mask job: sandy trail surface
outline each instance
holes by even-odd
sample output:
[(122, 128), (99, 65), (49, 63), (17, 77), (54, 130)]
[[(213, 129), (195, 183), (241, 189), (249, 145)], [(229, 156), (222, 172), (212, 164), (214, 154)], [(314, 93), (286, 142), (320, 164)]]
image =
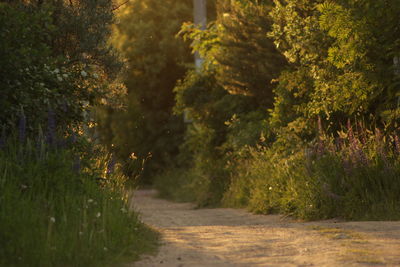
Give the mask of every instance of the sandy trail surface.
[(143, 256), (141, 260), (129, 266), (174, 266), (178, 267), (191, 266), (318, 266), (400, 266), (400, 222), (340, 222), (336, 221), (300, 222), (274, 215), (253, 215), (243, 210), (222, 208), (212, 209), (195, 209), (193, 204), (183, 203), (175, 203), (155, 198), (156, 191), (136, 191), (131, 205), (140, 212), (142, 221), (160, 231), (162, 236), (162, 244), (157, 254)]

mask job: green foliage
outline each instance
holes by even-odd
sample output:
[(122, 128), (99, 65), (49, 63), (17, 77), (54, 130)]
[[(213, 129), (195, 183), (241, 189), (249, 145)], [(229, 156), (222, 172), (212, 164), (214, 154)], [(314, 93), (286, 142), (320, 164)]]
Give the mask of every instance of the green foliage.
[[(400, 142), (398, 137), (399, 117), (399, 7), (396, 1), (316, 0), (275, 0), (273, 7), (269, 1), (220, 1), (217, 18), (204, 32), (189, 24), (185, 24), (180, 32), (185, 38), (192, 41), (192, 48), (204, 58), (205, 62), (200, 70), (189, 72), (176, 88), (176, 112), (189, 113), (194, 122), (186, 129), (185, 140), (180, 150), (181, 168), (168, 173), (167, 179), (173, 183), (163, 182), (163, 176), (157, 178), (159, 190), (170, 196), (196, 201), (201, 204), (220, 204), (237, 207), (246, 207), (255, 212), (264, 213), (278, 212), (306, 219), (341, 217), (349, 219), (399, 219), (399, 162)], [(347, 130), (342, 130), (347, 121)], [(364, 123), (349, 121), (355, 119)]]
[(271, 108), (273, 103), (273, 90), (274, 86), (271, 81), (279, 76), (280, 72), (286, 63), (284, 57), (277, 51), (273, 42), (268, 38), (266, 38), (266, 33), (270, 31), (272, 23), (271, 18), (267, 15), (271, 9), (271, 5), (268, 1), (260, 2), (258, 1), (242, 3), (241, 1), (222, 1), (219, 6), (219, 15), (217, 20), (220, 30), (218, 34), (219, 38), (219, 48), (214, 56), (218, 65), (217, 70), (217, 80), (230, 94), (240, 94), (255, 97), (257, 106)]
[(198, 52), (204, 60), (202, 69), (189, 71), (184, 79), (178, 82), (175, 88), (176, 96), (175, 112), (188, 114), (194, 122), (186, 128), (184, 141), (180, 148), (179, 163), (180, 168), (187, 168), (186, 175), (190, 182), (183, 182), (187, 188), (196, 188), (195, 199), (201, 205), (214, 205), (219, 203), (230, 182), (230, 174), (235, 168), (231, 163), (236, 154), (231, 152), (238, 150), (247, 145), (253, 146), (264, 141), (267, 134), (267, 109), (272, 107), (273, 98), (272, 94), (273, 88), (272, 79), (276, 78), (285, 64), (285, 60), (278, 52), (274, 46), (273, 41), (267, 38), (266, 32), (270, 30), (271, 23), (270, 18), (266, 15), (270, 9), (270, 5), (258, 2), (225, 1), (218, 4), (217, 19), (209, 24), (206, 30), (201, 30), (192, 24), (184, 24), (180, 33), (185, 40), (190, 40), (194, 52)]
[[(287, 124), (298, 119), (313, 119), (317, 114), (328, 118), (333, 117), (337, 122), (345, 123), (348, 117), (355, 116), (367, 118), (372, 114), (389, 122), (394, 122), (397, 105), (398, 77), (393, 67), (393, 57), (398, 54), (397, 22), (394, 14), (398, 12), (398, 5), (393, 1), (378, 3), (374, 1), (276, 1), (276, 5), (271, 14), (274, 22), (273, 29), (269, 35), (274, 39), (277, 46), (291, 64), (291, 69), (283, 73), (279, 80), (280, 85), (276, 89), (277, 100), (275, 104), (274, 119)], [(299, 85), (293, 84), (293, 80), (299, 81)], [(386, 14), (387, 9), (391, 11)]]
[[(140, 222), (136, 214), (129, 211), (128, 196), (123, 189), (124, 179), (118, 172), (110, 173), (105, 177), (107, 163), (110, 159), (102, 150), (91, 149), (82, 154), (68, 150), (56, 150), (47, 146), (41, 141), (38, 147), (29, 140), (26, 145), (17, 144), (20, 143), (9, 138), (6, 146), (0, 149), (0, 246), (4, 249), (0, 250), (0, 266), (79, 266), (83, 265), (100, 266), (118, 262), (129, 255), (129, 259), (137, 259), (139, 254), (149, 250), (155, 245), (156, 236)], [(78, 155), (81, 155), (81, 172), (77, 167)], [(86, 146), (82, 139), (80, 147)]]
[(0, 44), (1, 51), (0, 62), (0, 81), (2, 85), (2, 90), (0, 124), (10, 126), (15, 124), (22, 106), (27, 114), (31, 132), (46, 121), (49, 108), (56, 112), (58, 124), (61, 128), (82, 122), (83, 110), (87, 110), (88, 106), (107, 96), (104, 91), (119, 69), (119, 63), (113, 52), (106, 43), (109, 33), (109, 27), (113, 19), (110, 1), (47, 1), (42, 1), (38, 3), (26, 3), (22, 1), (17, 1), (11, 4), (5, 3), (0, 3), (0, 22), (2, 26), (0, 30), (1, 39)]

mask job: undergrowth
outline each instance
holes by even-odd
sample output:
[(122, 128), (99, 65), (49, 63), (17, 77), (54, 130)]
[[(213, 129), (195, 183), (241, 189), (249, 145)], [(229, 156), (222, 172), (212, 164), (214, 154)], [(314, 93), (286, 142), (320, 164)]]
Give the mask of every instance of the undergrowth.
[[(6, 139), (3, 133), (0, 144), (0, 266), (102, 266), (126, 260), (138, 259), (139, 254), (153, 250), (156, 244), (157, 235), (140, 222), (136, 213), (128, 210), (128, 195), (124, 189), (124, 180), (110, 163), (110, 156), (100, 149), (81, 142), (69, 148), (59, 148), (65, 144), (50, 144), (44, 136), (34, 141), (14, 138), (10, 137)], [(88, 148), (84, 151), (75, 148), (80, 146)]]
[[(353, 126), (349, 123), (346, 129), (339, 132), (336, 137), (329, 136), (320, 129), (320, 134), (315, 140), (307, 145), (300, 145), (295, 149), (283, 149), (276, 143), (269, 147), (247, 147), (236, 157), (226, 156), (225, 165), (219, 165), (225, 170), (229, 170), (229, 174), (224, 178), (228, 180), (225, 190), (220, 199), (215, 199), (218, 205), (233, 207), (244, 207), (254, 212), (263, 214), (280, 213), (308, 220), (333, 218), (338, 217), (351, 220), (400, 220), (400, 150), (400, 143), (398, 135), (394, 132), (384, 132), (378, 129), (373, 130), (365, 129), (361, 125)], [(189, 196), (215, 194), (213, 187), (207, 187), (195, 186), (200, 182), (204, 182), (197, 176), (193, 176), (193, 168), (178, 169), (178, 175), (173, 171), (168, 173), (168, 177), (158, 177), (158, 188), (162, 196), (191, 201), (195, 200), (201, 205), (208, 205), (199, 198), (183, 198), (182, 195)], [(212, 162), (202, 168), (211, 170), (216, 168), (216, 162)], [(211, 177), (208, 183), (212, 182)]]

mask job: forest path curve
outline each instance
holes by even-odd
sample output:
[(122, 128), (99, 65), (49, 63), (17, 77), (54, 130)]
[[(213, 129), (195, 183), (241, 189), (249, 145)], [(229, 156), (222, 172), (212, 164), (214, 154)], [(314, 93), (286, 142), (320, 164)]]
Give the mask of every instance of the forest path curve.
[(152, 190), (140, 190), (135, 192), (132, 201), (132, 205), (135, 210), (140, 212), (142, 221), (160, 231), (162, 236), (161, 246), (157, 255), (145, 255), (140, 261), (128, 266), (144, 267), (159, 266), (171, 267), (214, 266), (244, 266), (358, 266), (400, 266), (400, 222), (337, 222), (333, 220), (313, 222), (299, 222), (276, 215), (254, 215), (240, 209), (217, 208), (213, 209), (195, 209), (193, 204), (187, 203), (177, 203), (155, 198), (156, 192)]

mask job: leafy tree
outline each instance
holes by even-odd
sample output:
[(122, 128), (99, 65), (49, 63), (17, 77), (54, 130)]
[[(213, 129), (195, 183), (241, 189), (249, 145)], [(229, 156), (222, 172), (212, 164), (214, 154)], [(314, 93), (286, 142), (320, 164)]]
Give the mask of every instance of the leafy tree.
[(219, 16), (217, 22), (220, 26), (219, 39), (219, 48), (215, 55), (216, 62), (218, 63), (217, 74), (218, 81), (230, 94), (239, 94), (254, 97), (257, 104), (255, 105), (271, 108), (273, 103), (273, 90), (274, 86), (271, 81), (277, 77), (286, 63), (284, 57), (277, 51), (273, 42), (268, 38), (266, 38), (266, 33), (270, 31), (272, 22), (268, 14), (272, 7), (270, 1), (221, 1), (219, 7)]
[(0, 81), (2, 85), (2, 90), (0, 124), (10, 126), (16, 122), (22, 107), (30, 122), (29, 126), (34, 127), (46, 122), (48, 111), (52, 110), (56, 113), (58, 124), (61, 128), (83, 122), (83, 111), (87, 110), (89, 106), (107, 97), (106, 90), (120, 68), (120, 64), (115, 54), (107, 43), (113, 17), (112, 2), (103, 0), (101, 1), (12, 1), (8, 3), (0, 3), (1, 38), (0, 43), (0, 63), (2, 67), (0, 71)]
[(184, 24), (181, 31), (184, 39), (192, 41), (192, 48), (204, 58), (204, 64), (200, 70), (189, 71), (184, 80), (176, 86), (176, 112), (188, 112), (194, 121), (188, 128), (185, 134), (185, 141), (181, 147), (180, 157), (185, 159), (183, 166), (189, 166), (189, 172), (197, 174), (195, 182), (207, 187), (208, 194), (198, 197), (201, 204), (212, 204), (218, 202), (229, 184), (231, 163), (237, 152), (247, 145), (253, 146), (259, 143), (266, 128), (267, 109), (272, 108), (273, 102), (273, 87), (272, 80), (278, 77), (280, 71), (286, 64), (284, 57), (277, 51), (272, 40), (267, 37), (267, 32), (271, 30), (271, 21), (267, 14), (271, 7), (268, 1), (221, 1), (217, 6), (217, 18), (209, 24), (206, 30), (201, 30), (193, 24)]
[(275, 127), (284, 127), (297, 133), (304, 137), (312, 135), (316, 128), (315, 119), (318, 115), (336, 122), (332, 129), (336, 129), (350, 118), (359, 117), (372, 123), (370, 115), (375, 119), (383, 120), (394, 123), (396, 111), (398, 78), (393, 69), (393, 59), (398, 53), (398, 22), (395, 14), (398, 14), (398, 5), (393, 1), (378, 3), (374, 1), (323, 1), (311, 0), (293, 1), (286, 1), (275, 1), (275, 7), (271, 13), (274, 23), (270, 36), (274, 38), (276, 45), (291, 64), (290, 70), (283, 72), (279, 80), (279, 85), (276, 90), (276, 96), (275, 109), (272, 115), (272, 122)]

